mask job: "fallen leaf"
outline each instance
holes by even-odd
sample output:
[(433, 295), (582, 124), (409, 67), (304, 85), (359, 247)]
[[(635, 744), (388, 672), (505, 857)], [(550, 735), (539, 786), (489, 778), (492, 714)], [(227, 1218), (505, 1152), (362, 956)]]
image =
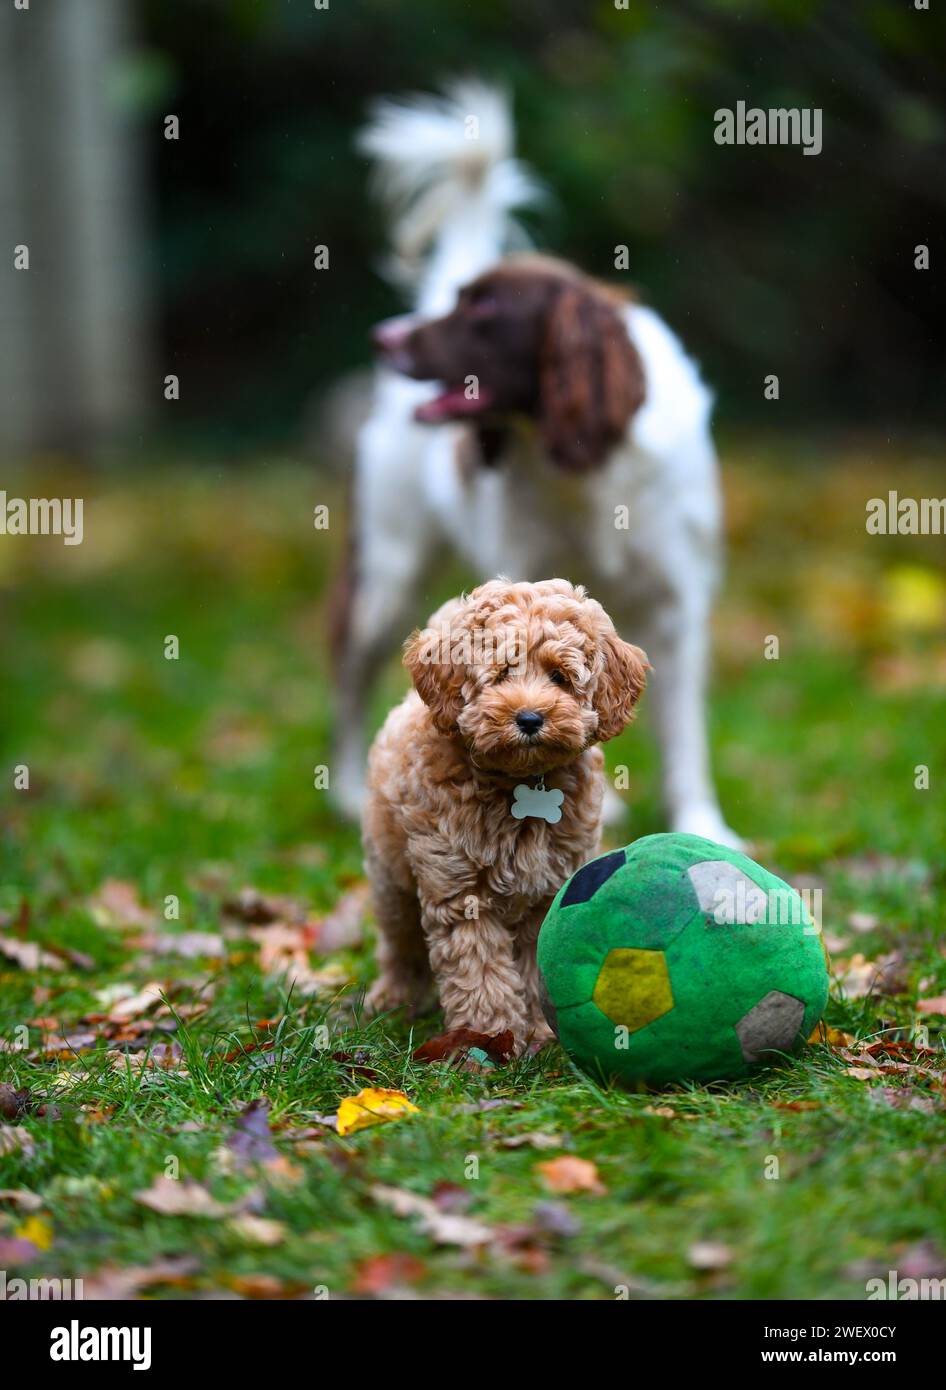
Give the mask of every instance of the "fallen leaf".
[(555, 1201), (539, 1201), (534, 1205), (533, 1214), (536, 1224), (540, 1230), (550, 1235), (565, 1238), (570, 1238), (580, 1234), (582, 1228), (581, 1223), (569, 1206), (564, 1203)]
[(86, 1300), (121, 1301), (136, 1298), (142, 1290), (161, 1285), (189, 1289), (193, 1284), (191, 1277), (199, 1267), (197, 1260), (190, 1256), (180, 1256), (157, 1261), (149, 1266), (101, 1266), (91, 1277), (83, 1279), (83, 1293)]
[(235, 1159), (237, 1168), (253, 1164), (265, 1164), (281, 1157), (272, 1141), (269, 1124), (269, 1101), (264, 1099), (258, 1099), (248, 1104), (242, 1111), (230, 1136), (226, 1141), (226, 1146)]
[(733, 1261), (734, 1253), (730, 1247), (721, 1242), (705, 1241), (700, 1241), (692, 1244), (687, 1251), (687, 1258), (690, 1265), (696, 1269), (706, 1271), (719, 1270), (727, 1267)]
[(776, 1102), (774, 1108), (794, 1112), (803, 1112), (812, 1111), (820, 1108), (821, 1102), (813, 1100), (798, 1100), (790, 1102)]
[(513, 1149), (528, 1145), (536, 1149), (545, 1150), (563, 1146), (565, 1142), (562, 1136), (552, 1133), (535, 1131), (521, 1133), (501, 1138), (498, 1145), (503, 1148)]
[(283, 1281), (275, 1276), (264, 1274), (230, 1276), (226, 1281), (227, 1286), (244, 1298), (259, 1300), (294, 1298), (311, 1290), (311, 1285), (298, 1281)]
[(869, 961), (860, 952), (845, 960), (835, 960), (834, 965), (835, 982), (847, 998), (860, 998), (872, 995), (889, 995), (903, 992), (905, 985), (902, 974), (902, 960), (898, 952), (892, 952), (876, 961)]
[(427, 1267), (418, 1257), (402, 1252), (372, 1256), (360, 1261), (356, 1268), (350, 1291), (357, 1294), (376, 1295), (397, 1287), (416, 1283), (426, 1275)]
[(885, 1104), (897, 1110), (911, 1110), (927, 1114), (935, 1113), (937, 1105), (930, 1097), (919, 1095), (909, 1087), (871, 1087), (868, 1093), (871, 1102)]
[(918, 1000), (916, 1006), (918, 1011), (922, 1013), (927, 1013), (946, 1014), (946, 995), (936, 997)]
[(19, 1207), (25, 1211), (32, 1212), (39, 1210), (43, 1205), (43, 1199), (37, 1194), (27, 1189), (0, 1189), (0, 1204), (7, 1203)]
[(514, 1039), (511, 1029), (492, 1035), (465, 1028), (458, 1028), (438, 1036), (414, 1049), (412, 1056), (415, 1061), (428, 1064), (446, 1060), (475, 1048), (483, 1051), (493, 1063), (502, 1064), (508, 1061), (514, 1049)]
[(268, 1247), (273, 1247), (282, 1243), (286, 1235), (286, 1226), (280, 1221), (258, 1217), (247, 1213), (232, 1218), (228, 1223), (229, 1229), (240, 1238), (252, 1244)]
[(536, 1169), (542, 1176), (543, 1182), (550, 1191), (560, 1193), (587, 1191), (600, 1195), (607, 1191), (599, 1177), (597, 1166), (591, 1161), (567, 1155), (558, 1158), (537, 1164)]
[(27, 1088), (17, 1089), (7, 1083), (0, 1083), (0, 1117), (9, 1120), (17, 1120), (27, 1113), (30, 1107), (30, 1093)]
[(819, 1042), (824, 1047), (853, 1047), (857, 1040), (853, 1033), (846, 1033), (841, 1029), (831, 1029), (826, 1022), (816, 1023), (808, 1038), (808, 1042)]
[(198, 931), (186, 931), (178, 933), (163, 932), (159, 933), (148, 933), (138, 938), (132, 943), (136, 949), (151, 952), (158, 955), (172, 955), (184, 959), (194, 959), (206, 957), (222, 958), (226, 955), (227, 947), (221, 934)]
[(336, 1051), (331, 1053), (332, 1059), (348, 1069), (350, 1073), (366, 1080), (376, 1080), (379, 1075), (377, 1070), (365, 1064), (365, 1060), (371, 1055), (364, 1051), (355, 1054), (344, 1051)]
[(29, 1241), (39, 1249), (44, 1251), (50, 1249), (54, 1242), (54, 1231), (52, 1223), (46, 1218), (32, 1214), (15, 1229), (14, 1234), (18, 1237)]
[(46, 969), (61, 970), (65, 963), (62, 957), (47, 950), (34, 942), (25, 941), (0, 934), (0, 954), (13, 961), (25, 971), (32, 973), (42, 968)]
[(159, 1174), (154, 1180), (150, 1188), (133, 1194), (135, 1201), (162, 1215), (183, 1216), (201, 1216), (218, 1218), (235, 1213), (241, 1204), (217, 1202), (202, 1184), (193, 1179), (175, 1180)]
[(35, 1151), (35, 1142), (31, 1133), (23, 1129), (7, 1125), (0, 1125), (0, 1156), (5, 1156), (19, 1152), (25, 1157), (31, 1157)]
[(148, 1012), (161, 1002), (165, 991), (164, 986), (157, 982), (151, 982), (140, 989), (118, 1000), (109, 1011), (108, 1019), (112, 1022), (121, 1022), (136, 1018)]
[(844, 1069), (845, 1074), (859, 1080), (867, 1080), (876, 1079), (878, 1075), (877, 1070), (869, 1067), (854, 1066), (850, 1066)]
[(477, 1101), (462, 1104), (456, 1107), (456, 1114), (473, 1114), (482, 1113), (501, 1108), (506, 1108), (519, 1110), (525, 1108), (524, 1102), (510, 1098), (485, 1098)]
[(337, 1130), (340, 1135), (346, 1135), (370, 1126), (402, 1118), (405, 1114), (418, 1112), (418, 1107), (401, 1091), (378, 1088), (365, 1088), (356, 1095), (342, 1100), (338, 1106), (337, 1119)]
[(98, 891), (87, 903), (94, 921), (102, 928), (124, 930), (148, 927), (155, 921), (155, 913), (142, 904), (136, 886), (131, 882), (115, 879), (107, 879)]
[(376, 1184), (370, 1190), (372, 1197), (380, 1203), (390, 1207), (398, 1217), (417, 1216), (420, 1220), (420, 1229), (437, 1243), (466, 1247), (486, 1244), (492, 1240), (494, 1233), (491, 1228), (471, 1218), (461, 1215), (442, 1212), (431, 1199), (422, 1197), (407, 1190)]

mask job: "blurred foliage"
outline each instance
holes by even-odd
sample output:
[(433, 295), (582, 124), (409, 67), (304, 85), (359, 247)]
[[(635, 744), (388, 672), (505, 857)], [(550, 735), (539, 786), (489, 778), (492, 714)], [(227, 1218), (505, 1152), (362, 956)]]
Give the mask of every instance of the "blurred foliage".
[[(870, 419), (893, 432), (933, 422), (942, 413), (940, 319), (934, 296), (937, 231), (942, 228), (944, 117), (935, 97), (944, 56), (942, 26), (936, 14), (881, 0), (679, 0), (672, 5), (604, 0), (333, 0), (325, 10), (306, 0), (191, 0), (185, 7), (140, 0), (139, 59), (128, 63), (117, 86), (126, 102), (137, 92), (152, 155), (157, 229), (154, 269), (168, 356), (188, 369), (187, 409), (195, 420), (272, 436), (291, 432), (310, 393), (367, 358), (365, 331), (373, 320), (402, 306), (376, 272), (385, 230), (351, 139), (372, 96), (435, 87), (444, 77), (469, 71), (505, 82), (514, 95), (520, 152), (547, 181), (554, 198), (531, 225), (536, 241), (610, 277), (616, 243), (630, 246), (630, 281), (680, 330), (719, 390), (722, 412), (741, 418), (779, 409), (779, 421)], [(824, 152), (806, 158), (799, 147), (717, 147), (713, 112), (742, 99), (754, 106), (819, 106), (824, 112)], [(762, 376), (772, 371), (781, 377), (780, 407), (763, 402)], [(914, 246), (933, 245), (933, 270), (914, 270)], [(160, 138), (166, 111), (181, 117), (180, 141)], [(312, 247), (330, 246), (331, 271), (312, 269)]]

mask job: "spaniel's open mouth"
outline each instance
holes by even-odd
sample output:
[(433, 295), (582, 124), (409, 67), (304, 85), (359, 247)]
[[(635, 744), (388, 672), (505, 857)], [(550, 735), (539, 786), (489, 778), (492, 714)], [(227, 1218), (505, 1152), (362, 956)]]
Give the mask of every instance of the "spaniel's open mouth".
[(466, 386), (447, 387), (435, 398), (416, 407), (414, 413), (415, 420), (426, 423), (435, 423), (443, 421), (463, 418), (480, 413), (489, 408), (493, 399), (492, 393), (480, 387), (476, 395), (469, 395), (470, 388)]

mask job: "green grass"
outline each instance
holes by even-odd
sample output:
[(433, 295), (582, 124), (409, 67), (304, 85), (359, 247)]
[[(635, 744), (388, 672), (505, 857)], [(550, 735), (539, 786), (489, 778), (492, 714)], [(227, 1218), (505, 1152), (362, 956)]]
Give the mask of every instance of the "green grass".
[[(43, 1203), (34, 1217), (0, 1199), (0, 1243), (20, 1230), (49, 1247), (8, 1273), (101, 1279), (103, 1270), (187, 1256), (177, 1283), (155, 1283), (158, 1297), (227, 1290), (248, 1294), (352, 1291), (364, 1262), (395, 1251), (415, 1257), (403, 1274), (422, 1294), (608, 1298), (624, 1283), (633, 1296), (865, 1297), (865, 1277), (921, 1257), (935, 1264), (946, 1247), (942, 1015), (917, 1013), (916, 1001), (946, 992), (944, 753), (946, 571), (937, 538), (867, 538), (863, 504), (895, 482), (901, 495), (936, 496), (941, 471), (934, 451), (884, 458), (879, 450), (818, 451), (754, 441), (728, 459), (730, 573), (719, 615), (712, 730), (721, 794), (731, 822), (754, 840), (757, 856), (798, 883), (823, 888), (823, 922), (836, 961), (898, 953), (896, 994), (832, 995), (827, 1022), (861, 1041), (905, 1041), (925, 1022), (933, 1053), (891, 1052), (907, 1066), (864, 1080), (847, 1074), (858, 1044), (810, 1047), (803, 1058), (742, 1084), (642, 1095), (600, 1089), (576, 1073), (559, 1049), (484, 1075), (413, 1063), (411, 1047), (440, 1030), (439, 1020), (361, 1019), (360, 998), (372, 975), (370, 940), (332, 955), (340, 983), (303, 998), (259, 969), (258, 942), (234, 926), (221, 959), (163, 956), (96, 916), (89, 904), (107, 878), (132, 883), (161, 931), (221, 931), (221, 902), (243, 886), (293, 897), (319, 919), (362, 877), (357, 833), (337, 821), (311, 774), (328, 756), (325, 586), (341, 539), (338, 507), (329, 533), (311, 530), (312, 505), (336, 496), (292, 464), (235, 474), (151, 464), (126, 476), (49, 473), (6, 482), (9, 493), (85, 496), (85, 544), (68, 549), (52, 538), (0, 540), (0, 586), (7, 591), (0, 798), (2, 936), (78, 953), (59, 969), (30, 970), (0, 956), (0, 1081), (30, 1091), (30, 1106), (14, 1127), (34, 1140), (0, 1158), (0, 1189), (30, 1189)], [(170, 1164), (216, 1196), (284, 1225), (277, 1245), (253, 1245), (227, 1217), (158, 1215), (135, 1200)], [(477, 1250), (441, 1244), (376, 1198), (376, 1184), (410, 1189), (494, 1228), (494, 1239)], [(341, 1138), (318, 1120), (368, 1082), (332, 1053), (357, 1054), (376, 1085), (405, 1091), (420, 1113)], [(662, 828), (647, 717), (608, 749), (609, 763), (632, 768), (626, 839)], [(162, 984), (172, 1010), (124, 1042), (104, 1035), (102, 989), (153, 981)], [(245, 1104), (265, 1096), (280, 1164), (240, 1168), (225, 1147)], [(535, 1165), (566, 1153), (594, 1161), (605, 1191), (550, 1195)], [(377, 719), (404, 686), (394, 662), (377, 698)], [(148, 1049), (166, 1041), (180, 1045), (169, 1067), (148, 1065)], [(691, 1248), (700, 1241), (727, 1247), (705, 1269)], [(534, 1132), (558, 1136), (548, 1149), (504, 1142)], [(458, 571), (427, 597), (431, 605), (468, 577)], [(76, 1039), (54, 1056), (43, 1047), (49, 1033)], [(30, 767), (30, 790), (13, 790), (13, 767)], [(180, 899), (180, 921), (162, 919), (167, 895)], [(169, 633), (181, 642), (178, 661), (163, 658)], [(930, 790), (914, 787), (919, 764), (930, 767)], [(762, 656), (768, 635), (780, 640), (779, 660)]]

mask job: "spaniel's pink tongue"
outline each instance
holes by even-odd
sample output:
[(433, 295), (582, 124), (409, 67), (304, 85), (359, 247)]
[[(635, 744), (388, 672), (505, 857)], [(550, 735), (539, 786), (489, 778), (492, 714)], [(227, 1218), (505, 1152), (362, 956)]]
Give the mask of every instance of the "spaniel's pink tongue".
[(417, 421), (431, 423), (464, 415), (477, 413), (490, 403), (490, 395), (481, 388), (477, 397), (468, 397), (464, 387), (448, 388), (437, 397), (416, 407), (413, 415)]

